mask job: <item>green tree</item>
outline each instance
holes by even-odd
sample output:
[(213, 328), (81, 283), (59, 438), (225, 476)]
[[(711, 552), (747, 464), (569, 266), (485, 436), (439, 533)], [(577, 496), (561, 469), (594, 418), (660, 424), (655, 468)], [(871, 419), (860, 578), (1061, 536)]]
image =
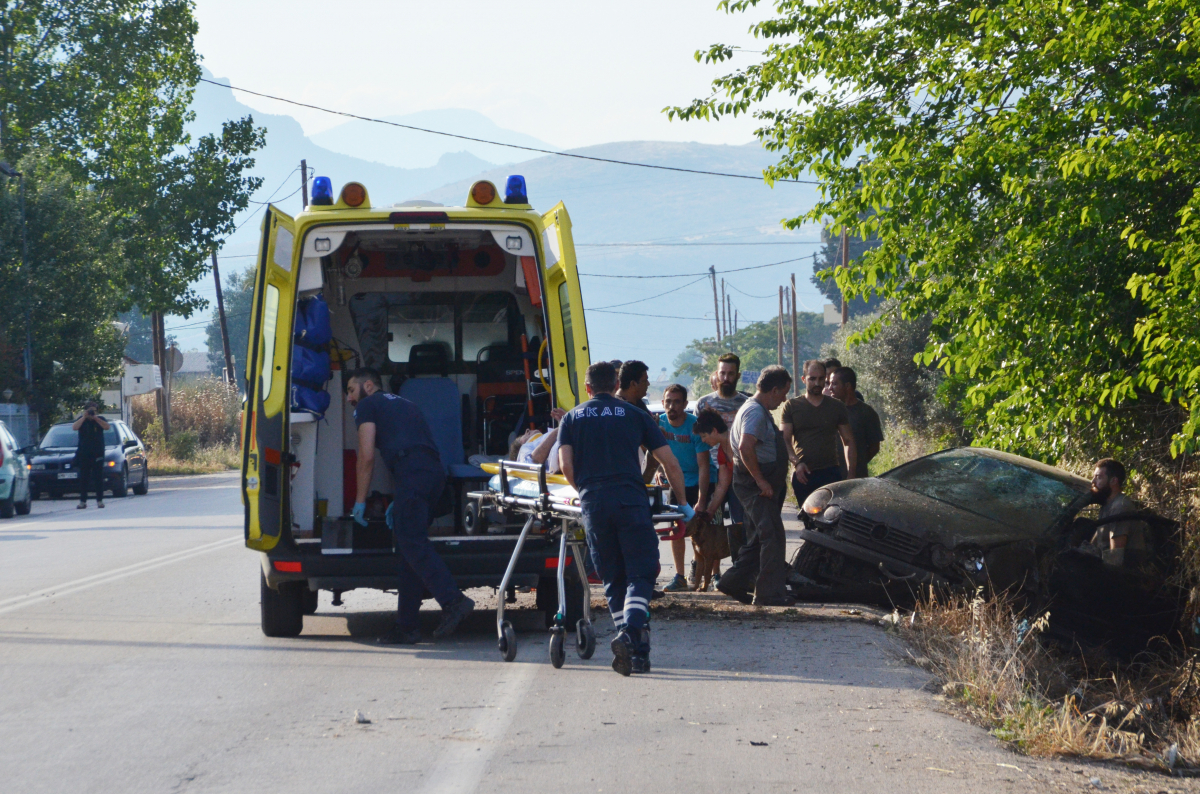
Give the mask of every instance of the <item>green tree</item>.
[[(895, 298), (890, 318), (931, 317), (930, 342), (921, 358), (964, 382), (961, 410), (978, 439), (1052, 457), (1074, 448), (1114, 445), (1145, 434), (1165, 400), (1175, 453), (1194, 449), (1200, 432), (1200, 323), (1200, 129), (1197, 97), (1200, 84), (1200, 7), (1192, 0), (974, 0), (964, 3), (776, 0), (776, 16), (751, 28), (767, 44), (761, 61), (717, 79), (715, 96), (667, 112), (688, 119), (754, 112), (763, 123), (757, 135), (782, 158), (766, 175), (767, 181), (817, 174), (826, 198), (791, 224), (828, 218), (882, 242), (837, 276), (839, 287), (852, 296), (874, 289)], [(717, 44), (696, 57), (714, 63), (730, 59), (734, 48)], [(722, 3), (738, 13), (756, 4), (754, 0)]]
[[(244, 383), (244, 368), (248, 345), (251, 316), (253, 307), (254, 269), (250, 268), (240, 272), (235, 272), (226, 276), (223, 294), (231, 353), (235, 363), (234, 368), (237, 372), (237, 383)], [(206, 329), (208, 356), (210, 371), (214, 376), (220, 376), (225, 366), (223, 347), (219, 319), (214, 311), (213, 318)]]
[[(675, 377), (686, 376), (696, 379), (697, 396), (707, 393), (709, 375), (716, 370), (719, 355), (734, 351), (740, 358), (742, 371), (755, 371), (777, 362), (777, 318), (773, 321), (752, 323), (727, 336), (719, 343), (712, 337), (692, 340), (674, 361)], [(832, 339), (832, 326), (824, 326), (822, 315), (809, 312), (797, 312), (797, 335), (799, 339), (799, 360), (818, 357), (820, 349)], [(791, 370), (791, 347), (790, 317), (786, 317), (785, 325), (784, 363)]]
[(26, 338), (23, 311), (0, 312), (0, 336), (16, 354), (0, 357), (0, 382), (13, 384), (17, 401), (29, 400), (46, 423), (51, 422), (61, 406), (71, 408), (99, 393), (101, 385), (117, 374), (124, 341), (111, 321), (115, 318), (114, 306), (124, 300), (122, 242), (112, 234), (110, 211), (100, 196), (57, 166), (53, 159), (29, 155), (18, 162), (26, 182), (26, 209), (29, 256), (28, 278), (21, 270), (18, 259), (7, 255), (21, 250), (21, 220), (17, 191), (10, 189), (0, 192), (0, 250), (6, 255), (0, 262), (0, 296), (7, 296), (6, 306), (31, 304), (33, 334), (33, 374), (36, 390), (30, 396), (25, 384), (20, 350)]
[[(74, 288), (113, 318), (134, 306), (188, 316), (207, 305), (188, 285), (207, 271), (210, 255), (234, 229), (233, 220), (261, 180), (246, 176), (265, 133), (249, 117), (224, 123), (221, 133), (192, 140), (185, 127), (194, 118), (188, 108), (201, 70), (192, 44), (197, 29), (190, 0), (56, 0), (0, 3), (0, 159), (23, 164), (30, 190), (52, 188), (64, 207), (70, 193), (82, 208), (72, 227), (60, 227), (61, 235), (30, 235), (30, 260), (46, 263), (78, 262), (88, 244), (102, 290), (88, 276), (72, 284), (62, 272), (62, 288)], [(55, 400), (84, 387), (84, 381), (61, 392), (68, 354), (41, 340), (60, 333), (63, 319), (54, 314), (57, 300), (0, 275), (0, 303), (19, 314), (32, 309), (35, 342), (34, 385), (44, 421), (53, 419)], [(0, 250), (0, 272), (18, 272), (21, 248), (10, 234), (13, 191), (5, 186), (5, 244)], [(118, 365), (120, 347), (96, 346), (86, 333), (77, 339), (99, 368), (111, 374)], [(50, 210), (30, 205), (30, 224), (52, 224)], [(91, 323), (95, 314), (90, 307), (75, 315), (79, 323)], [(21, 376), (7, 371), (5, 380), (27, 392)], [(12, 347), (17, 337), (5, 334), (5, 345)]]
[[(842, 293), (836, 282), (834, 274), (842, 261), (842, 244), (841, 235), (832, 233), (827, 226), (822, 228), (822, 248), (814, 256), (812, 282), (830, 303), (840, 308), (842, 300)], [(850, 317), (859, 317), (876, 312), (882, 302), (882, 297), (873, 291), (858, 299), (852, 299), (848, 307)], [(864, 252), (878, 246), (880, 241), (873, 235), (865, 240), (854, 233), (848, 236), (848, 262), (852, 263), (861, 257)]]

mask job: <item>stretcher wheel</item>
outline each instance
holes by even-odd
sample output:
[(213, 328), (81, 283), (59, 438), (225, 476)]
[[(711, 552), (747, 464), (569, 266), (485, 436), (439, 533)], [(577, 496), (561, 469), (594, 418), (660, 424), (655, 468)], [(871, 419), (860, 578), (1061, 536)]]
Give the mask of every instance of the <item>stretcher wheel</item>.
[(556, 628), (551, 631), (551, 636), (549, 644), (549, 654), (552, 665), (557, 669), (562, 667), (565, 661), (564, 635), (565, 633), (562, 628)]
[(577, 622), (576, 638), (577, 642), (576, 650), (580, 659), (586, 660), (591, 658), (595, 650), (595, 634), (593, 625), (588, 621), (582, 619)]
[(517, 653), (517, 643), (514, 629), (509, 621), (503, 621), (501, 635), (498, 641), (498, 647), (504, 661), (509, 662), (515, 660)]

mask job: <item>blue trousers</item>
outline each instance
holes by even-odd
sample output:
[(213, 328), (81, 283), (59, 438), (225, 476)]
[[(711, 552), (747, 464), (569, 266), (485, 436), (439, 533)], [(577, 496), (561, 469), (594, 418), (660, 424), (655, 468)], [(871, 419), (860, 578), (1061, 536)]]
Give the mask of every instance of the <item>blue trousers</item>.
[(597, 489), (590, 489), (581, 497), (582, 519), (595, 570), (604, 584), (606, 597), (613, 620), (618, 628), (642, 629), (649, 622), (649, 604), (657, 574), (659, 559), (659, 541), (653, 527), (646, 489), (630, 485), (615, 485)]
[(440, 497), (445, 485), (445, 476), (442, 471), (412, 470), (398, 468), (391, 471), (396, 488), (392, 510), (394, 546), (399, 558), (397, 623), (401, 631), (419, 630), (419, 611), (424, 594), (427, 590), (444, 609), (463, 597), (444, 561), (440, 558), (428, 537), (431, 509)]

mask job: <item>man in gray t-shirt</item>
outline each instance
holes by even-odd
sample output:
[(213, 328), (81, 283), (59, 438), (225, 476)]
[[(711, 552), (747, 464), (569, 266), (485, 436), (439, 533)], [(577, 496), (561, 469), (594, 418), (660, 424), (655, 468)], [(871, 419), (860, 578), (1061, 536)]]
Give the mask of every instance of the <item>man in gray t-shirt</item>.
[(785, 400), (792, 381), (790, 374), (781, 366), (769, 366), (761, 372), (754, 397), (747, 401), (738, 412), (730, 432), (730, 443), (735, 460), (733, 486), (744, 508), (746, 539), (729, 570), (720, 579), (718, 590), (744, 603), (768, 606), (788, 606), (794, 603), (785, 589), (786, 568), (785, 551), (786, 541), (781, 511), (786, 489), (788, 462), (780, 433), (770, 413)]

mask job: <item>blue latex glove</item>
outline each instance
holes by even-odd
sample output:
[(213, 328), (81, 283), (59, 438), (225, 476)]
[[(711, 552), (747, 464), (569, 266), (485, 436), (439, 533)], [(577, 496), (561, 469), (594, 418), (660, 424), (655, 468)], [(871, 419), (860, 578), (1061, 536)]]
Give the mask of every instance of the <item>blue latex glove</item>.
[(683, 514), (686, 520), (690, 521), (695, 515), (695, 511), (690, 505), (684, 504), (679, 506), (679, 509)]
[(361, 502), (354, 504), (351, 514), (352, 519), (357, 523), (364, 527), (368, 525), (365, 515), (366, 504)]
[(390, 503), (385, 513), (385, 519), (389, 530), (393, 529), (393, 514), (394, 502)]

